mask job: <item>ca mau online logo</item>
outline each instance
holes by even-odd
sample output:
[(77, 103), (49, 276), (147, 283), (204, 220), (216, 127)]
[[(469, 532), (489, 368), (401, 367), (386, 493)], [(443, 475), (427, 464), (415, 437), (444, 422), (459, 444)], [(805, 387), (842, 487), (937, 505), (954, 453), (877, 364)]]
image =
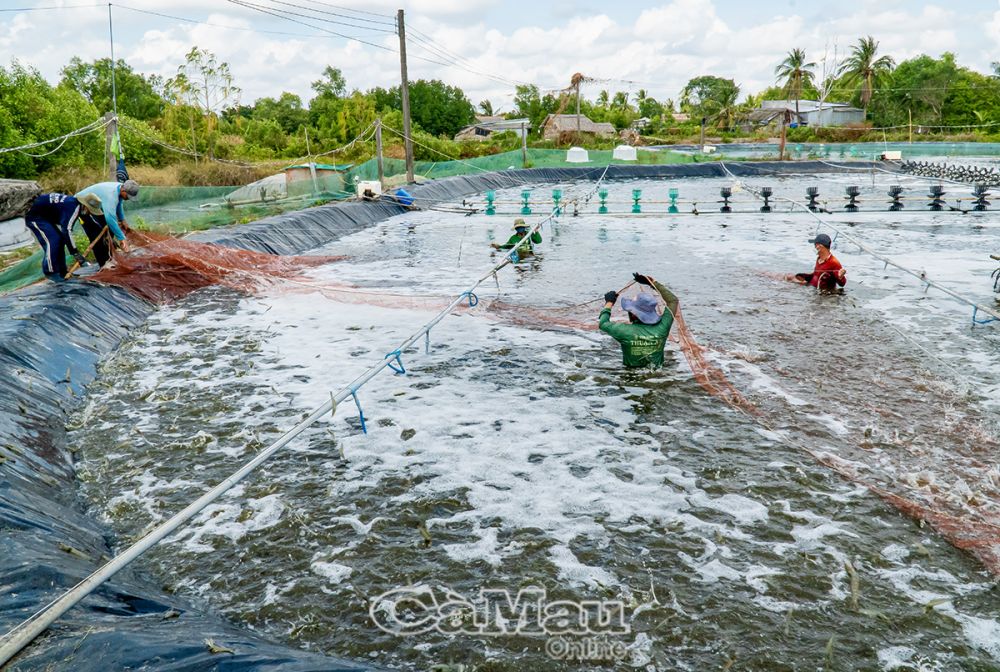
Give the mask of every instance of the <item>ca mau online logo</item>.
[(628, 635), (631, 628), (626, 621), (624, 603), (620, 601), (573, 600), (549, 600), (545, 588), (532, 586), (519, 589), (515, 595), (505, 589), (481, 589), (474, 600), (447, 588), (418, 585), (391, 590), (371, 600), (369, 614), (376, 626), (385, 632), (399, 636), (409, 636), (437, 632), (448, 635), (493, 636), (541, 636), (554, 637), (600, 635)]

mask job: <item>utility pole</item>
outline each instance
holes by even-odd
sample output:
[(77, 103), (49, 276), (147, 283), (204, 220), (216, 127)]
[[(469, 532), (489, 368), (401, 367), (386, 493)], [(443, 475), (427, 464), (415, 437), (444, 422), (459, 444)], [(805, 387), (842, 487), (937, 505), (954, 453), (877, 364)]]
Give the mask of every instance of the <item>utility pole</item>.
[(522, 168), (527, 168), (527, 130), (525, 122), (521, 122), (522, 158)]
[(311, 153), (307, 126), (303, 126), (305, 134), (305, 139), (307, 152), (309, 159), (309, 165), (311, 177), (313, 185), (313, 191), (315, 195), (319, 192), (317, 175), (316, 164)]
[(108, 122), (105, 128), (105, 161), (109, 169), (110, 181), (117, 181), (117, 158), (112, 150), (113, 139), (117, 136), (117, 118), (112, 111), (107, 111), (104, 116), (105, 120)]
[(376, 141), (376, 150), (377, 172), (381, 188), (384, 189), (384, 174), (383, 155), (382, 124), (381, 117), (378, 117), (376, 121), (375, 137)]
[(782, 121), (781, 130), (779, 154), (779, 160), (784, 162), (785, 158), (786, 133), (787, 125), (790, 119), (790, 111), (786, 109), (781, 116)]
[(707, 118), (703, 116), (701, 119), (700, 143), (700, 147), (704, 152), (705, 140), (705, 131), (707, 120)]
[(912, 110), (908, 108), (908, 117), (909, 139), (909, 144), (912, 144), (913, 140), (912, 136), (913, 132), (912, 117)]
[(401, 92), (404, 140), (407, 182), (414, 183), (414, 170), (413, 147), (411, 132), (410, 104), (408, 83), (406, 49), (404, 17), (404, 9), (399, 9), (397, 13), (397, 24), (400, 46)]
[(580, 99), (581, 95), (580, 90), (580, 82), (577, 80), (576, 87), (576, 132), (575, 145), (580, 143), (581, 126), (580, 103)]

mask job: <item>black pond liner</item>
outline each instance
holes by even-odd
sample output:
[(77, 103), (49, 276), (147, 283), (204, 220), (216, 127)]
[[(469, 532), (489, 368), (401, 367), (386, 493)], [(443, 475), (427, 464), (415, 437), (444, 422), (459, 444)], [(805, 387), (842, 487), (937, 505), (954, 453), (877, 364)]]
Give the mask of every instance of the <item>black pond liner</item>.
[[(132, 328), (141, 326), (156, 308), (118, 288), (80, 282), (57, 284), (46, 282), (0, 297), (0, 634), (5, 633), (94, 571), (111, 554), (110, 529), (87, 515), (77, 493), (72, 453), (68, 450), (65, 425), (69, 413), (80, 403), (102, 357), (113, 351)], [(152, 577), (128, 567), (77, 605), (10, 663), (6, 670), (72, 670), (79, 672), (136, 669), (163, 672), (198, 670), (324, 671), (384, 669), (368, 663), (328, 657), (273, 643), (214, 614), (210, 608), (161, 591)], [(400, 206), (383, 201), (338, 203), (272, 217), (245, 225), (201, 232), (190, 239), (277, 254), (301, 254), (406, 211)], [(448, 178), (408, 188), (418, 205), (451, 202), (489, 190), (536, 184), (597, 180), (604, 172), (604, 166), (506, 171)], [(612, 165), (604, 179), (674, 179), (727, 176), (719, 162), (675, 165)], [(768, 176), (837, 171), (823, 162), (726, 164), (738, 176)], [(207, 638), (235, 653), (211, 653), (205, 643)], [(856, 161), (853, 170), (871, 165)]]

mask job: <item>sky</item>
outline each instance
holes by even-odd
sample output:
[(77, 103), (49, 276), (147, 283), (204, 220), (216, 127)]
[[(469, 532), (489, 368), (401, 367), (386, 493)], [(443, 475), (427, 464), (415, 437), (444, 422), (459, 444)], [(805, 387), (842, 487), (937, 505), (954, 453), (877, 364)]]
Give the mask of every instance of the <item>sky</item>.
[[(809, 60), (831, 67), (836, 57), (842, 58), (861, 35), (871, 35), (880, 41), (880, 51), (900, 61), (924, 53), (935, 56), (951, 50), (961, 65), (989, 73), (991, 61), (1000, 60), (1000, 0), (756, 0), (697, 0), (597, 2), (593, 0), (364, 0), (126, 0), (121, 4), (111, 0), (116, 55), (139, 72), (171, 77), (193, 45), (210, 51), (230, 65), (244, 103), (289, 91), (307, 100), (313, 95), (310, 85), (328, 64), (342, 69), (350, 89), (399, 84), (399, 43), (393, 27), (396, 9), (405, 9), (409, 79), (439, 79), (462, 88), (474, 105), (487, 98), (498, 112), (511, 111), (516, 83), (534, 83), (544, 91), (566, 87), (573, 72), (604, 81), (588, 85), (584, 95), (594, 98), (600, 89), (635, 93), (641, 88), (657, 100), (675, 99), (689, 78), (709, 74), (734, 79), (746, 96), (774, 84), (774, 68), (792, 48), (805, 48)], [(0, 65), (16, 60), (36, 68), (54, 84), (72, 55), (88, 60), (110, 56), (108, 4), (87, 0), (0, 0)]]

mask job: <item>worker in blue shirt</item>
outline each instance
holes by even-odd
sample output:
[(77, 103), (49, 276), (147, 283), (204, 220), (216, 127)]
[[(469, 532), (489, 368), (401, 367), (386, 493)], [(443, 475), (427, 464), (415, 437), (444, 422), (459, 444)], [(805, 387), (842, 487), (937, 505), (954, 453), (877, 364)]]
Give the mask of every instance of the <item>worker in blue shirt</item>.
[(46, 277), (54, 281), (63, 281), (67, 275), (66, 254), (67, 249), (81, 265), (87, 265), (84, 257), (77, 249), (72, 238), (72, 229), (81, 212), (100, 211), (100, 202), (85, 198), (83, 204), (73, 196), (57, 193), (48, 193), (37, 196), (25, 216), (25, 224), (35, 237), (43, 251), (42, 270)]
[[(124, 218), (123, 202), (138, 195), (139, 185), (135, 180), (127, 180), (123, 183), (113, 182), (104, 182), (93, 185), (75, 194), (78, 199), (82, 196), (92, 194), (100, 198), (103, 212), (97, 216), (86, 212), (80, 214), (84, 230), (93, 244), (93, 250), (98, 264), (103, 267), (112, 257), (114, 247), (118, 247), (125, 251), (129, 250), (125, 235), (128, 225)], [(108, 235), (103, 234), (106, 226)], [(103, 239), (96, 243), (103, 235)]]

